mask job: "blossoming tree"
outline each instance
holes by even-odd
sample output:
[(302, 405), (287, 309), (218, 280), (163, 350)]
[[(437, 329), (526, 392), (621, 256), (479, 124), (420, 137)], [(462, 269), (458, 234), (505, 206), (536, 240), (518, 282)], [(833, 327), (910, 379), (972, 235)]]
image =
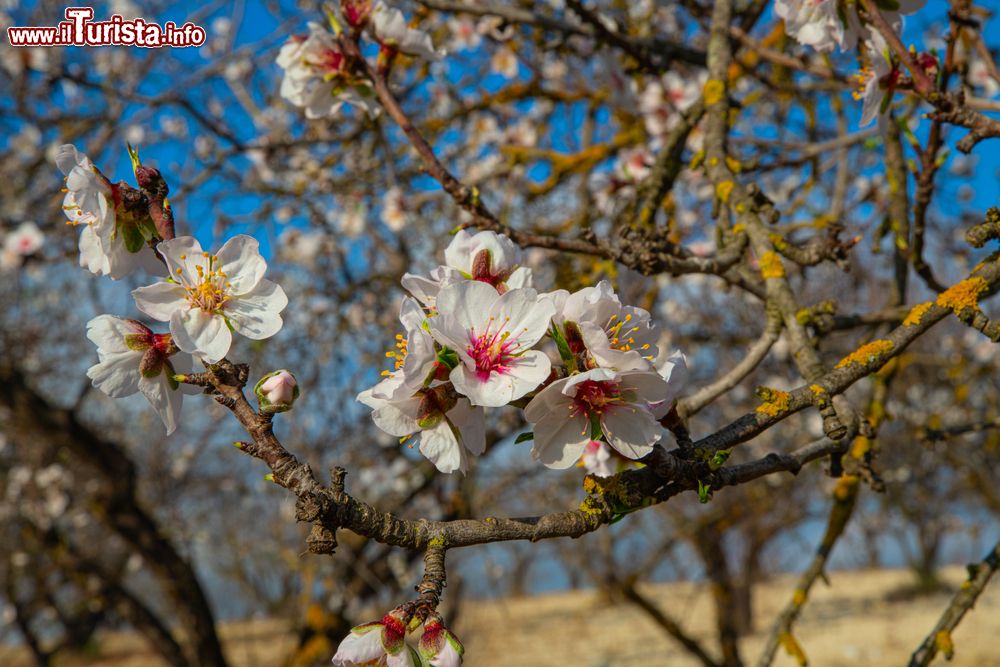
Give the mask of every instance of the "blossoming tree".
[[(204, 178), (230, 178), (263, 199), (263, 217), (282, 217), (279, 241), (220, 225), (210, 234), (170, 192), (194, 197), (200, 176), (151, 166), (128, 144), (131, 181), (116, 182), (78, 145), (57, 142), (47, 157), (63, 175), (62, 218), (80, 233), (61, 241), (86, 276), (132, 302), (90, 311), (78, 337), (89, 337), (91, 364), (77, 374), (112, 399), (142, 393), (167, 433), (201, 430), (207, 446), (237, 428), (236, 448), (267, 468), (265, 480), (294, 497), (293, 520), (309, 526), (305, 549), (324, 558), (348, 550), (345, 571), (360, 563), (377, 575), (330, 575), (342, 610), (317, 653), (339, 665), (458, 665), (466, 652), (447, 618), (445, 589), (455, 556), (493, 543), (524, 542), (529, 553), (547, 541), (625, 529), (689, 541), (715, 591), (718, 650), (705, 648), (634, 586), (659, 563), (609, 550), (602, 581), (657, 620), (666, 633), (705, 665), (743, 665), (739, 637), (750, 629), (750, 585), (738, 586), (731, 527), (745, 543), (744, 579), (754, 579), (768, 544), (809, 517), (808, 502), (820, 496), (828, 513), (825, 533), (790, 600), (768, 631), (758, 664), (771, 664), (780, 647), (805, 665), (794, 624), (833, 550), (870, 490), (884, 492), (890, 472), (917, 469), (907, 452), (915, 433), (929, 443), (996, 428), (988, 376), (1000, 328), (980, 304), (1000, 286), (1000, 264), (980, 248), (1000, 237), (1000, 213), (980, 210), (962, 248), (951, 247), (953, 203), (936, 196), (950, 145), (970, 154), (1000, 135), (995, 97), (1000, 81), (979, 8), (958, 0), (949, 4), (948, 29), (909, 46), (905, 25), (930, 9), (924, 3), (838, 0), (692, 4), (548, 2), (534, 6), (426, 0), (400, 7), (378, 0), (343, 0), (313, 17), (290, 13), (306, 32), (283, 35), (258, 76), (274, 109), (263, 111), (240, 70), (227, 74), (228, 88), (260, 133), (248, 138), (186, 97), (179, 102), (213, 139), (198, 158)], [(74, 543), (56, 517), (84, 491), (55, 496), (9, 525), (26, 525), (42, 551), (63, 543), (62, 570), (89, 570), (172, 665), (225, 665), (198, 579), (150, 517), (121, 507), (138, 503), (132, 482), (116, 487), (116, 475), (132, 465), (121, 450), (31, 388), (28, 369), (12, 361), (4, 369), (4, 405), (31, 418), (12, 433), (62, 433), (56, 453), (99, 450), (100, 474), (115, 492), (99, 498), (115, 535), (149, 563), (180, 610), (185, 639)], [(954, 650), (951, 634), (1000, 564), (996, 543), (912, 654), (913, 665)], [(28, 282), (31, 263), (47, 261), (49, 227), (19, 219), (4, 232), (4, 266)], [(955, 391), (956, 377), (921, 378), (920, 350), (943, 345), (963, 360), (981, 345), (975, 397)], [(969, 496), (998, 512), (988, 473), (997, 447), (994, 440), (940, 463), (980, 483)], [(523, 499), (485, 500), (470, 489), (501, 451), (509, 461), (493, 497), (529, 488), (523, 478), (544, 479), (523, 519), (513, 517)], [(40, 644), (12, 575), (7, 593), (28, 643)], [(10, 473), (6, 488), (44, 494), (55, 481)], [(107, 91), (73, 68), (56, 68), (50, 77)], [(14, 58), (9, 79), (29, 85), (32, 61)], [(887, 493), (891, 508), (922, 521), (903, 496)], [(945, 389), (937, 404), (906, 387)], [(496, 79), (486, 88), (468, 80), (477, 67)], [(227, 451), (214, 481), (225, 480), (236, 454)], [(387, 486), (403, 498), (389, 508), (381, 500)], [(390, 366), (374, 377), (382, 345)], [(313, 471), (320, 459), (331, 464), (329, 479)], [(302, 536), (275, 531), (295, 549)], [(270, 487), (260, 497), (281, 503)]]

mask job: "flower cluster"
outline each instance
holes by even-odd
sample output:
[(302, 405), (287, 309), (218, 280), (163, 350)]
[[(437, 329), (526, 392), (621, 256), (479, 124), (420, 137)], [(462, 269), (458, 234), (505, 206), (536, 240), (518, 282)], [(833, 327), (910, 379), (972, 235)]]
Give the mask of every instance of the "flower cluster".
[[(865, 25), (858, 13), (857, 3), (840, 0), (776, 0), (775, 13), (784, 20), (786, 32), (802, 44), (811, 46), (819, 51), (831, 51), (836, 47), (845, 52), (859, 45), (867, 66), (856, 76), (859, 86), (853, 97), (864, 102), (860, 126), (867, 126), (877, 117), (881, 118), (886, 115), (896, 85), (900, 76), (900, 71), (881, 34)], [(900, 32), (904, 16), (911, 14), (923, 7), (925, 0), (894, 0), (890, 2), (877, 2), (881, 12), (893, 30)], [(931, 63), (920, 63), (927, 70)]]
[(462, 229), (445, 251), (445, 263), (424, 277), (406, 274), (401, 281), (413, 296), (403, 298), (400, 317), (404, 333), (397, 335), (396, 349), (387, 354), (395, 363), (376, 386), (360, 394), (357, 399), (371, 408), (377, 427), (404, 440), (419, 433), (421, 451), (441, 472), (467, 471), (471, 457), (485, 451), (485, 408), (520, 406), (533, 428), (533, 458), (552, 468), (566, 468), (576, 463), (592, 441), (606, 443), (625, 458), (636, 460), (649, 453), (662, 434), (658, 421), (671, 409), (683, 379), (684, 358), (678, 352), (660, 363), (657, 331), (646, 310), (622, 304), (607, 281), (572, 293), (562, 290), (540, 294), (533, 286), (531, 269), (521, 266), (521, 251), (510, 239), (488, 230), (473, 235)]
[[(137, 308), (152, 319), (169, 323), (169, 333), (156, 333), (139, 321), (102, 314), (88, 322), (88, 337), (98, 348), (99, 362), (87, 371), (94, 385), (113, 398), (141, 392), (158, 412), (169, 434), (176, 429), (182, 398), (178, 378), (190, 372), (194, 356), (207, 365), (220, 361), (230, 349), (233, 331), (256, 341), (273, 336), (282, 327), (281, 313), (288, 301), (281, 287), (263, 277), (267, 267), (255, 239), (241, 234), (232, 238), (215, 254), (205, 252), (193, 237), (172, 237), (173, 223), (159, 171), (140, 165), (137, 154), (130, 150), (139, 190), (122, 183), (113, 184), (73, 145), (60, 147), (55, 161), (66, 176), (65, 210), (71, 224), (85, 226), (80, 239), (81, 265), (99, 275), (121, 278), (140, 266), (165, 276), (162, 281), (132, 291)], [(299, 391), (292, 376), (286, 370), (269, 375), (260, 400), (274, 411), (288, 409)]]
[(401, 607), (385, 615), (381, 620), (364, 624), (354, 627), (340, 645), (332, 660), (333, 664), (343, 667), (360, 667), (364, 665), (384, 665), (388, 667), (457, 667), (462, 664), (464, 648), (460, 641), (443, 625), (441, 617), (436, 614), (431, 614), (423, 624), (423, 630), (417, 649), (406, 643), (405, 637), (412, 616)]
[[(355, 51), (345, 46), (344, 39), (354, 39), (362, 33), (379, 45), (379, 65), (383, 66), (400, 53), (426, 59), (440, 59), (444, 53), (434, 49), (430, 36), (422, 31), (409, 27), (401, 11), (388, 6), (380, 0), (373, 4), (370, 0), (341, 0), (339, 13), (330, 15), (331, 32), (318, 23), (309, 22), (309, 34), (292, 36), (280, 49), (276, 62), (284, 72), (279, 94), (296, 106), (305, 109), (306, 117), (312, 119), (334, 116), (345, 103), (360, 107), (370, 115), (376, 115), (379, 109), (366, 68), (351, 54)], [(343, 35), (345, 28), (349, 30), (350, 36)]]

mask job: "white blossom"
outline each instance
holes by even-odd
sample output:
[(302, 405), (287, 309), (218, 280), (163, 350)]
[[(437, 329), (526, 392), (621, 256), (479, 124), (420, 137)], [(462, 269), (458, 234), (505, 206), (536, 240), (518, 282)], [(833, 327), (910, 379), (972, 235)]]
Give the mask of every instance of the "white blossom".
[(99, 363), (89, 368), (87, 374), (94, 386), (115, 399), (141, 392), (155, 409), (166, 427), (168, 435), (176, 429), (181, 409), (182, 395), (177, 382), (173, 380), (173, 374), (190, 372), (192, 365), (191, 356), (177, 351), (169, 334), (156, 334), (137, 321), (102, 314), (88, 322), (87, 336), (98, 347)]
[(583, 454), (592, 438), (601, 437), (627, 459), (639, 459), (652, 451), (652, 446), (660, 439), (662, 430), (649, 406), (666, 396), (669, 384), (655, 371), (628, 371), (620, 372), (605, 368), (596, 368), (553, 382), (535, 396), (525, 409), (525, 418), (534, 425), (534, 443), (531, 456), (550, 468), (563, 469), (572, 466)]
[(232, 336), (230, 328), (250, 339), (259, 340), (273, 336), (282, 326), (281, 312), (287, 304), (287, 298), (281, 287), (263, 277), (268, 265), (258, 251), (259, 243), (247, 235), (237, 235), (225, 243), (216, 255), (205, 252), (193, 237), (180, 237), (159, 243), (158, 250), (168, 266), (170, 279), (132, 291), (137, 307), (152, 318), (169, 323), (174, 342), (181, 350), (196, 355), (208, 363), (215, 363), (224, 357), (231, 346)]
[(336, 114), (345, 102), (360, 107), (371, 115), (377, 114), (379, 109), (369, 84), (355, 79), (345, 69), (345, 57), (333, 34), (317, 23), (310, 22), (308, 36), (293, 36), (280, 50), (275, 62), (285, 71), (279, 94), (294, 105), (305, 109), (306, 117), (312, 119), (325, 118)]
[(429, 327), (435, 340), (457, 352), (459, 362), (448, 376), (458, 392), (468, 397), (473, 405), (500, 407), (531, 392), (547, 378), (552, 365), (544, 352), (532, 349), (547, 332), (554, 309), (550, 300), (540, 299), (534, 288), (511, 289), (502, 295), (489, 285), (476, 281), (463, 281), (443, 288), (437, 298), (438, 315), (429, 319)]
[[(58, 149), (55, 160), (57, 165), (66, 177), (66, 192), (62, 206), (70, 224), (83, 227), (79, 242), (80, 265), (98, 275), (107, 275), (113, 279), (120, 279), (140, 267), (152, 273), (158, 271), (159, 265), (152, 250), (146, 245), (132, 223), (126, 223), (117, 220), (115, 208), (114, 186), (99, 172), (87, 156), (81, 153), (73, 145), (65, 144)], [(136, 252), (128, 251), (126, 239), (127, 235), (132, 243), (137, 243)]]
[(372, 8), (370, 25), (373, 36), (379, 43), (405, 54), (433, 60), (441, 59), (444, 55), (444, 51), (435, 49), (429, 34), (421, 30), (409, 27), (403, 14), (399, 9), (390, 7), (380, 0)]

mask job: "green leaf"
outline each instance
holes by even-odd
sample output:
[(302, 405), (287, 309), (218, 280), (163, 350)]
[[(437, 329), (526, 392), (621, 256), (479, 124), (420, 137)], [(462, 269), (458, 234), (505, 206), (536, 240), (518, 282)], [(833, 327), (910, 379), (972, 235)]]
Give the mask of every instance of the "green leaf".
[(437, 360), (441, 363), (445, 365), (450, 369), (454, 369), (459, 363), (457, 352), (447, 347), (443, 347), (437, 354)]
[(575, 356), (571, 351), (565, 338), (560, 329), (557, 325), (553, 324), (550, 334), (557, 346), (561, 359), (566, 365), (567, 371), (571, 374), (577, 370), (577, 366)]
[(140, 251), (145, 244), (145, 240), (137, 225), (125, 223), (119, 226), (119, 230), (126, 248), (131, 253), (136, 253)]
[(707, 503), (711, 500), (712, 494), (712, 490), (710, 485), (704, 483), (700, 480), (698, 480), (698, 490), (699, 502), (703, 504)]
[(533, 440), (534, 434), (530, 432), (525, 432), (518, 435), (515, 440), (513, 444), (521, 444), (521, 443)]

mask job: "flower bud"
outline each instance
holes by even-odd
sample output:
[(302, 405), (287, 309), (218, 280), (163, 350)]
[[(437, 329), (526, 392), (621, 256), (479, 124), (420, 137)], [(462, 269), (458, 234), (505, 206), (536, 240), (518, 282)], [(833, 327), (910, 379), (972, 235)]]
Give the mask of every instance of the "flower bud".
[(442, 625), (440, 616), (432, 615), (426, 622), (424, 626), (424, 632), (419, 642), (418, 650), (425, 663), (433, 667), (457, 667), (462, 664), (464, 648), (460, 641), (446, 628)]
[(291, 409), (292, 405), (299, 395), (299, 389), (296, 381), (292, 373), (284, 369), (268, 373), (255, 385), (254, 392), (257, 397), (262, 409), (273, 413), (286, 411)]

